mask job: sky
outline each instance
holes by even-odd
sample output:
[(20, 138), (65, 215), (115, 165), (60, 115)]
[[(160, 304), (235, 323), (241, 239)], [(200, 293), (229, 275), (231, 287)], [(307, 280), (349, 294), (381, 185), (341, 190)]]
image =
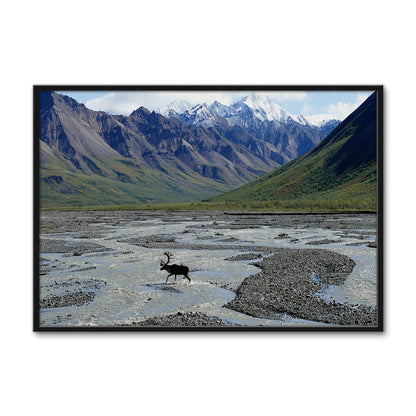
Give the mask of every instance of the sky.
[[(193, 104), (205, 103), (210, 104), (216, 100), (224, 104), (229, 105), (250, 94), (253, 91), (244, 91), (124, 91), (57, 91), (58, 93), (67, 95), (86, 105), (87, 108), (98, 111), (104, 111), (114, 114), (128, 115), (137, 108), (143, 106), (152, 111), (156, 110), (175, 101), (184, 100)], [(321, 114), (327, 114), (342, 120), (358, 107), (373, 91), (258, 91), (254, 92), (259, 95), (264, 94), (274, 101), (293, 115), (302, 114), (306, 116)]]

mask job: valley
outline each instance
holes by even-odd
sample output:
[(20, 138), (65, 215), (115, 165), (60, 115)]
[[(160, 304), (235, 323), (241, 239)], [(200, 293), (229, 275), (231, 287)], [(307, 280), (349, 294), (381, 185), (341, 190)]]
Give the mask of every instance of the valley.
[(250, 182), (312, 149), (338, 124), (340, 120), (328, 120), (312, 122), (298, 116), (292, 116), (276, 104), (255, 96), (250, 96), (230, 107), (198, 105), (180, 114), (171, 109), (157, 112), (140, 107), (127, 116), (93, 111), (69, 97), (50, 91), (43, 91), (40, 96), (39, 154), (41, 203), (43, 208), (80, 207), (95, 205), (118, 205), (138, 203), (190, 202), (200, 201), (231, 190)]

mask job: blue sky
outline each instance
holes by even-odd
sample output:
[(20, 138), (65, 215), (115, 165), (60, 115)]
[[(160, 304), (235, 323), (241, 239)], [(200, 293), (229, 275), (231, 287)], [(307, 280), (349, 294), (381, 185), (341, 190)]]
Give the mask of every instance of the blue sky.
[[(67, 95), (86, 105), (90, 110), (105, 111), (110, 113), (127, 115), (141, 106), (154, 110), (169, 104), (174, 101), (184, 100), (194, 104), (206, 102), (210, 104), (216, 100), (228, 105), (248, 95), (250, 91), (185, 91), (180, 92), (172, 91), (153, 91), (149, 92), (135, 91), (58, 91), (59, 93)], [(307, 116), (319, 114), (329, 114), (340, 119), (344, 118), (357, 108), (373, 91), (255, 91), (259, 95), (264, 94), (291, 113), (295, 115), (302, 114)]]

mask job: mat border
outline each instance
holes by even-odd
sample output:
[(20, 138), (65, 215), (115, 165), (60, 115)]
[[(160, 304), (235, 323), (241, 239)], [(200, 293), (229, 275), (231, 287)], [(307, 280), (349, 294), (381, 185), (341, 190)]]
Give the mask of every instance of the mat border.
[[(33, 85), (33, 243), (33, 332), (42, 332), (154, 332), (225, 332), (334, 332), (384, 332), (384, 181), (384, 85), (252, 85), (110, 85), (68, 85), (44, 84), (42, 85)], [(61, 91), (221, 91), (363, 91), (374, 90), (377, 94), (377, 291), (378, 323), (377, 327), (306, 327), (183, 327), (40, 327), (40, 276), (39, 272), (40, 258), (40, 159), (39, 154), (40, 148), (39, 137), (40, 119), (39, 121), (40, 107), (39, 99), (41, 91)]]

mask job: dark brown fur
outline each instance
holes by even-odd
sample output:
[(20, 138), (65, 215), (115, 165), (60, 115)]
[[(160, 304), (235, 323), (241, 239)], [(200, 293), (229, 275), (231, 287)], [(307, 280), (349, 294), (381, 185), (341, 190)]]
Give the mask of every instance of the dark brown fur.
[(191, 280), (188, 275), (189, 271), (188, 267), (183, 265), (169, 264), (171, 265), (168, 264), (172, 255), (171, 253), (165, 252), (167, 253), (163, 253), (167, 256), (168, 259), (166, 263), (161, 260), (161, 266), (160, 270), (165, 270), (169, 273), (166, 280), (166, 284), (168, 282), (168, 278), (173, 275), (175, 276), (175, 282), (176, 280), (176, 276), (178, 275), (182, 275), (190, 282)]

